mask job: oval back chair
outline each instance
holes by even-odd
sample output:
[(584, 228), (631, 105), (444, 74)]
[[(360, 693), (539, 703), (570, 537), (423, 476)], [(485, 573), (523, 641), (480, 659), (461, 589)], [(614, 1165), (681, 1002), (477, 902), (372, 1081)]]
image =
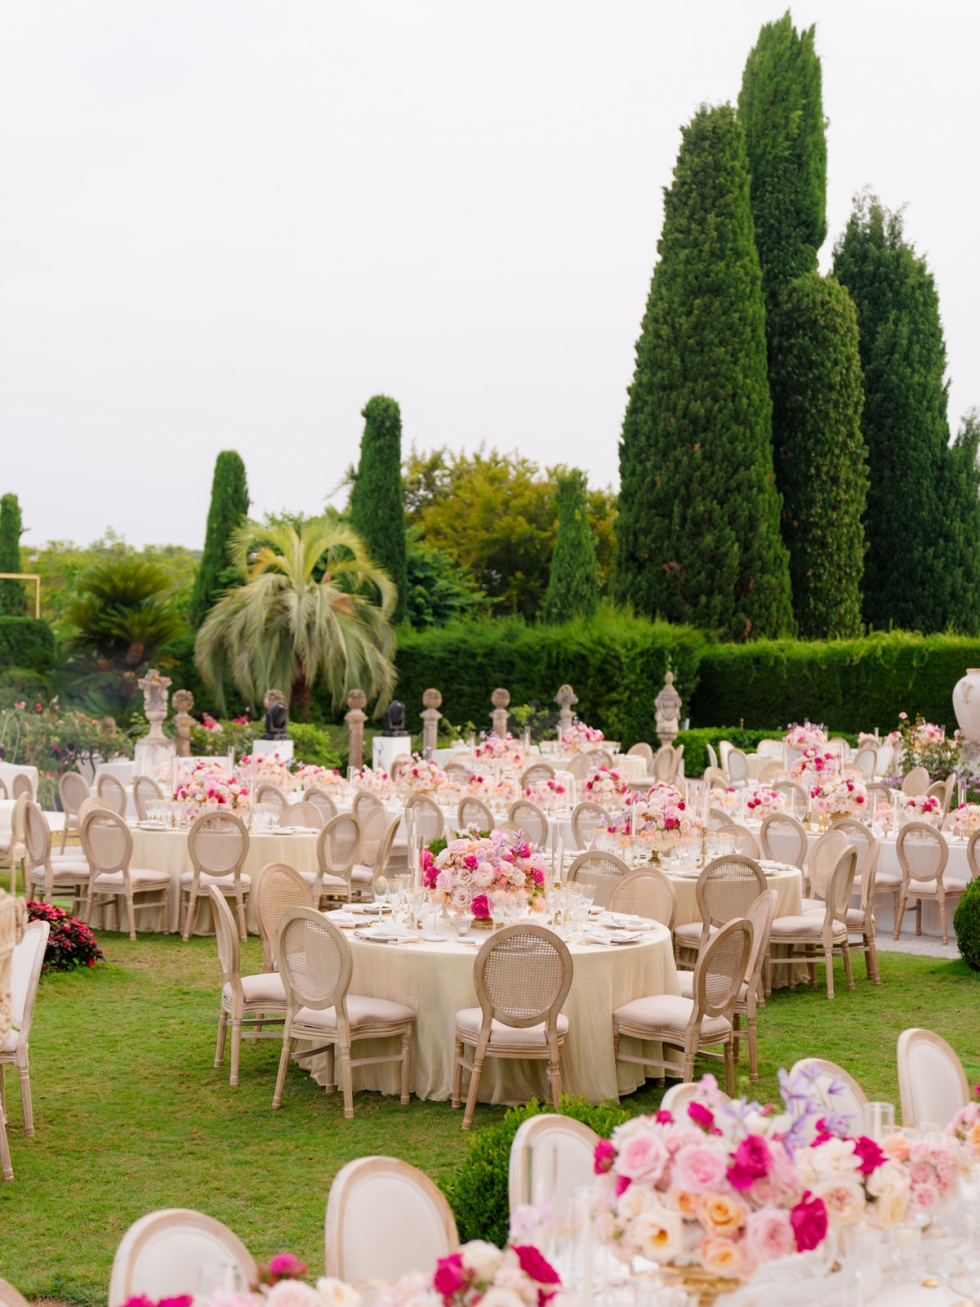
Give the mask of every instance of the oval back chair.
[(353, 890), (352, 874), (358, 858), (361, 835), (359, 821), (351, 814), (338, 814), (325, 823), (318, 836), (316, 846), (317, 872), (300, 873), (311, 889), (314, 907), (321, 907), (324, 901), (332, 899), (350, 901)]
[(577, 847), (581, 852), (592, 847), (596, 833), (607, 829), (609, 824), (609, 816), (600, 805), (592, 801), (583, 801), (576, 806), (571, 817), (572, 832)]
[(97, 906), (118, 908), (119, 898), (126, 899), (130, 940), (136, 940), (135, 912), (147, 908), (163, 908), (164, 934), (170, 931), (170, 877), (167, 872), (131, 867), (133, 845), (132, 835), (123, 817), (110, 808), (93, 806), (83, 814), (80, 825), (80, 841), (89, 866), (85, 921), (90, 925), (92, 910)]
[(295, 907), (314, 907), (312, 890), (300, 873), (285, 863), (270, 863), (260, 870), (254, 888), (254, 905), (263, 947), (263, 970), (268, 973), (277, 969), (275, 948), (278, 925), (285, 912)]
[(944, 1129), (960, 1109), (968, 1105), (971, 1099), (969, 1085), (960, 1060), (950, 1045), (940, 1037), (925, 1029), (913, 1028), (903, 1031), (898, 1040), (897, 1053), (899, 1087), (903, 1126), (920, 1129), (930, 1126)]
[(247, 936), (246, 908), (252, 881), (242, 870), (251, 843), (243, 820), (233, 813), (208, 812), (201, 815), (193, 823), (188, 834), (188, 852), (194, 870), (183, 872), (180, 878), (182, 907), (184, 908), (182, 938), (186, 942), (193, 927), (197, 900), (202, 890), (214, 883), (227, 897), (235, 897), (239, 932), (243, 941)]
[(125, 788), (115, 776), (107, 773), (100, 775), (96, 783), (97, 796), (108, 802), (113, 809), (121, 816), (125, 816), (128, 799)]
[(510, 806), (508, 815), (510, 820), (519, 824), (531, 842), (541, 847), (546, 847), (548, 841), (549, 827), (547, 815), (537, 805), (525, 799), (519, 799)]
[(522, 792), (538, 782), (550, 780), (555, 778), (555, 769), (549, 764), (541, 762), (535, 762), (526, 768), (520, 778), (520, 785)]
[(257, 1270), (253, 1259), (244, 1245), (228, 1228), (210, 1216), (188, 1209), (163, 1209), (144, 1216), (129, 1227), (118, 1247), (113, 1262), (108, 1297), (108, 1307), (119, 1307), (132, 1297), (145, 1296), (153, 1300), (198, 1293), (200, 1276), (208, 1265), (228, 1265), (238, 1272), (243, 1284), (248, 1285), (256, 1280)]
[(411, 810), (414, 814), (416, 836), (421, 838), (426, 845), (443, 837), (445, 829), (445, 820), (443, 812), (433, 799), (423, 794), (415, 794), (405, 804), (406, 817)]
[(647, 743), (643, 742), (639, 742), (631, 746), (628, 752), (628, 756), (638, 756), (643, 757), (646, 763), (646, 771), (649, 776), (652, 772), (654, 753), (652, 747)]
[(908, 899), (916, 900), (916, 936), (921, 935), (921, 907), (924, 900), (936, 901), (939, 907), (943, 944), (948, 943), (947, 902), (957, 903), (965, 890), (967, 881), (956, 877), (949, 877), (945, 874), (949, 853), (949, 846), (945, 838), (927, 822), (908, 822), (898, 833), (896, 851), (902, 874), (902, 884), (895, 922), (894, 939), (898, 940)]
[(630, 869), (624, 860), (612, 853), (595, 850), (589, 850), (576, 856), (570, 866), (567, 877), (568, 882), (595, 887), (594, 903), (601, 906), (606, 906), (610, 895), (617, 884), (629, 873)]
[(676, 914), (677, 900), (674, 885), (666, 875), (657, 868), (651, 867), (630, 872), (622, 877), (613, 885), (606, 902), (607, 910), (614, 913), (622, 913), (650, 918), (672, 931)]
[(278, 823), (278, 827), (299, 827), (319, 831), (324, 823), (324, 815), (320, 806), (308, 800), (302, 800), (287, 805), (282, 808)]
[(775, 811), (770, 813), (763, 819), (760, 835), (760, 842), (763, 855), (768, 859), (797, 867), (802, 871), (807, 858), (808, 848), (807, 834), (800, 821), (788, 813)]
[(332, 797), (325, 791), (316, 787), (311, 787), (305, 791), (304, 796), (305, 801), (316, 806), (321, 815), (320, 828), (335, 817), (337, 813), (336, 805)]
[(268, 781), (257, 786), (255, 796), (255, 804), (276, 804), (280, 809), (284, 809), (289, 805), (283, 790)]
[(162, 801), (166, 797), (158, 784), (152, 777), (145, 775), (139, 775), (133, 779), (133, 799), (138, 819), (142, 821), (146, 820), (148, 816), (147, 803), (153, 801)]
[(61, 843), (61, 851), (64, 852), (68, 835), (71, 830), (77, 831), (79, 823), (79, 811), (82, 805), (91, 795), (90, 785), (78, 771), (67, 771), (60, 776), (58, 783), (59, 796), (64, 814), (64, 822)]

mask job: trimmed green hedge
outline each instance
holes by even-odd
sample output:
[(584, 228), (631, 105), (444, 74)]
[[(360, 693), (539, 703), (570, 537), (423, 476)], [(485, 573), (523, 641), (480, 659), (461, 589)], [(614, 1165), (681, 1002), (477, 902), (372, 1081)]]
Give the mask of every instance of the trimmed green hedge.
[(535, 700), (546, 710), (555, 710), (554, 697), (562, 683), (570, 683), (580, 700), (575, 710), (581, 718), (627, 746), (639, 740), (654, 740), (655, 697), (661, 688), (668, 665), (673, 669), (678, 690), (687, 701), (697, 685), (697, 668), (706, 637), (691, 628), (650, 621), (605, 609), (595, 618), (553, 627), (524, 625), (520, 620), (504, 619), (456, 623), (440, 629), (421, 631), (399, 630), (397, 657), (399, 680), (396, 695), (406, 703), (406, 721), (410, 730), (417, 730), (425, 688), (439, 688), (443, 696), (442, 712), (457, 726), (472, 722), (477, 730), (490, 729), (491, 693), (497, 686), (510, 690), (512, 708)]
[(0, 671), (16, 668), (44, 671), (52, 666), (55, 659), (55, 643), (52, 629), (46, 621), (30, 617), (18, 616), (1, 616), (0, 621)]
[(692, 723), (701, 727), (743, 721), (757, 728), (782, 728), (805, 719), (826, 724), (833, 732), (894, 728), (900, 710), (952, 727), (956, 724), (951, 701), (953, 687), (969, 666), (980, 666), (980, 639), (951, 635), (922, 636), (905, 632), (889, 632), (849, 641), (806, 642), (762, 640), (740, 645), (716, 644), (706, 648), (700, 661), (698, 689), (691, 704)]

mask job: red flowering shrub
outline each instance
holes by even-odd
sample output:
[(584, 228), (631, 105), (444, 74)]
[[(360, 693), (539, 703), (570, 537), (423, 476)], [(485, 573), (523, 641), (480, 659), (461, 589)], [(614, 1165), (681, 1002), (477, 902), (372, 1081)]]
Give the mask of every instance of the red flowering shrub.
[(97, 961), (105, 959), (92, 930), (79, 919), (70, 915), (66, 910), (55, 905), (32, 900), (27, 900), (28, 920), (45, 920), (51, 926), (42, 970), (69, 971), (78, 966), (95, 966)]

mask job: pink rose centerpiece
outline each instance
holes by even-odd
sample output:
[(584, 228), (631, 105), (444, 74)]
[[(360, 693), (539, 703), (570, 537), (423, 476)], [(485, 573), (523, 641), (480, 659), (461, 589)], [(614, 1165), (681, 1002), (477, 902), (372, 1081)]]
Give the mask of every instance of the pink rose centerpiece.
[(592, 728), (576, 718), (569, 729), (560, 736), (560, 743), (565, 753), (570, 754), (590, 751), (601, 747), (604, 740), (604, 733), (597, 728)]
[(835, 752), (812, 748), (804, 751), (800, 757), (795, 761), (790, 769), (790, 775), (795, 778), (818, 778), (825, 774), (841, 772), (841, 757)]
[(958, 1171), (965, 1168), (962, 1151), (956, 1143), (945, 1144), (924, 1139), (913, 1139), (899, 1132), (881, 1139), (881, 1149), (890, 1160), (903, 1166), (908, 1174), (910, 1207), (920, 1211), (933, 1207), (942, 1197), (951, 1192), (956, 1183)]
[(293, 786), (303, 790), (315, 788), (328, 793), (341, 793), (346, 790), (347, 783), (345, 777), (337, 770), (311, 764), (302, 764), (293, 772), (291, 780)]
[(900, 815), (904, 821), (927, 821), (936, 824), (942, 815), (943, 804), (937, 797), (926, 795), (915, 795), (913, 796), (902, 796), (899, 807)]
[(726, 812), (733, 810), (736, 806), (741, 792), (732, 787), (722, 790), (713, 786), (710, 791), (710, 807), (716, 807)]
[(520, 742), (508, 731), (503, 738), (492, 732), (483, 737), (474, 751), (474, 756), (482, 762), (495, 764), (499, 767), (509, 768), (515, 771), (521, 771), (525, 765), (526, 755)]
[(661, 853), (669, 851), (682, 841), (700, 838), (704, 823), (700, 816), (690, 807), (677, 789), (665, 782), (657, 782), (647, 790), (634, 792), (626, 796), (625, 809), (615, 820), (610, 829), (613, 833), (629, 835), (641, 840), (652, 852)]
[(356, 791), (364, 790), (373, 794), (382, 799), (388, 798), (392, 792), (392, 781), (383, 769), (374, 770), (370, 767), (364, 766), (353, 772), (351, 780), (352, 788)]
[(281, 759), (275, 753), (263, 754), (243, 754), (235, 771), (240, 778), (249, 780), (253, 787), (257, 787), (261, 784), (271, 784), (285, 791), (292, 787), (293, 781), (290, 763)]
[(669, 1110), (628, 1121), (596, 1146), (595, 1231), (624, 1262), (638, 1256), (679, 1270), (689, 1266), (733, 1281), (750, 1279), (763, 1263), (818, 1248), (827, 1235), (828, 1217), (824, 1201), (809, 1188), (795, 1163), (803, 1140), (800, 1127), (810, 1119), (745, 1101), (727, 1102), (719, 1094), (714, 1076), (703, 1077), (699, 1096), (675, 1117)]
[[(976, 1101), (969, 1104), (958, 1111), (946, 1129), (946, 1135), (959, 1143), (970, 1160), (975, 1164), (980, 1164), (980, 1101)], [(980, 1099), (980, 1084), (974, 1087), (974, 1094)]]
[(523, 796), (546, 812), (552, 812), (562, 809), (567, 809), (569, 802), (569, 787), (556, 777), (537, 782), (525, 788)]
[(955, 834), (962, 836), (969, 836), (980, 827), (980, 804), (972, 803), (965, 803), (953, 810), (950, 815), (950, 825)]
[(864, 782), (854, 775), (842, 772), (826, 773), (810, 787), (811, 809), (820, 814), (825, 814), (833, 820), (843, 816), (862, 817), (871, 810)]
[(748, 795), (746, 802), (746, 810), (760, 820), (772, 812), (783, 811), (787, 805), (786, 796), (782, 793), (767, 787), (761, 787)]
[(828, 744), (828, 737), (823, 729), (807, 721), (801, 725), (791, 725), (783, 738), (785, 743), (790, 750), (804, 752), (810, 750), (816, 752), (821, 750)]
[(430, 848), (424, 849), (422, 855), (423, 884), (437, 903), (446, 903), (459, 912), (470, 911), (474, 917), (484, 920), (491, 916), (492, 904), (497, 895), (527, 903), (533, 910), (540, 911), (545, 907), (546, 860), (542, 850), (516, 835), (496, 830), (484, 836), (474, 832), (451, 841), (434, 854)]
[(476, 1307), (483, 1302), (488, 1307), (574, 1307), (576, 1301), (563, 1290), (560, 1276), (535, 1243), (520, 1241), (512, 1229), (510, 1242), (504, 1251), (480, 1239), (461, 1245), (458, 1251), (437, 1261), (435, 1272), (430, 1278), (417, 1272), (403, 1277), (373, 1297), (373, 1307)]
[(229, 811), (247, 807), (251, 801), (249, 786), (241, 776), (229, 776), (219, 760), (207, 758), (197, 759), (192, 769), (180, 771), (173, 796), (173, 801), (204, 810), (210, 808)]
[(417, 754), (413, 754), (410, 762), (404, 765), (398, 773), (396, 787), (403, 793), (435, 793), (447, 780), (446, 771), (434, 761), (428, 760)]
[(582, 798), (599, 804), (608, 812), (622, 809), (625, 805), (629, 791), (628, 781), (618, 771), (602, 766), (592, 773), (582, 786)]

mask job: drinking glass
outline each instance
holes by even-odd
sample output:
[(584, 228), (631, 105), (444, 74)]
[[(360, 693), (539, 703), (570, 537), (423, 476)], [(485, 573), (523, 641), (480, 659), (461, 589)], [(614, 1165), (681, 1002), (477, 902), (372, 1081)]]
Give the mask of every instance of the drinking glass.
[(472, 912), (467, 909), (457, 910), (454, 916), (454, 923), (457, 936), (460, 940), (468, 935), (473, 922)]
[(381, 910), (378, 916), (383, 916), (384, 912), (384, 908), (389, 892), (389, 883), (386, 877), (380, 876), (374, 883), (374, 895), (375, 899), (379, 904)]
[(894, 1104), (886, 1102), (867, 1102), (863, 1110), (864, 1133), (872, 1139), (878, 1141), (886, 1135), (894, 1132), (895, 1124), (895, 1109)]

